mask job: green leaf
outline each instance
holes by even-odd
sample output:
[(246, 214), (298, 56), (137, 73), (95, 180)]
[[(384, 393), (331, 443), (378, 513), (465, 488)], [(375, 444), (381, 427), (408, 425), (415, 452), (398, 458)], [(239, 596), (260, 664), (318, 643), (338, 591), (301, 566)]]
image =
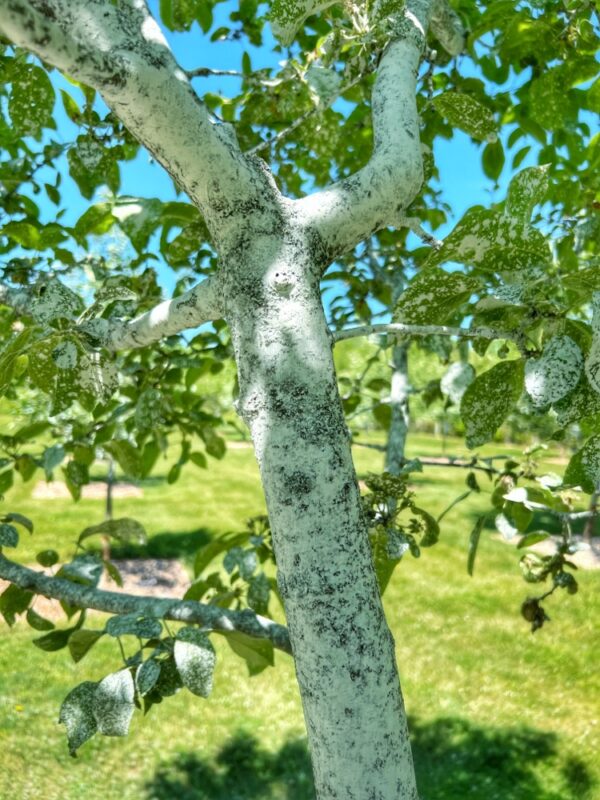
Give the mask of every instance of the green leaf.
[(65, 456), (65, 449), (60, 445), (54, 445), (45, 449), (42, 459), (42, 465), (46, 476), (46, 480), (50, 481), (52, 477), (52, 473), (55, 468), (61, 464)]
[(34, 629), (40, 631), (49, 631), (54, 629), (55, 627), (54, 623), (38, 614), (32, 607), (27, 610), (26, 617), (27, 623)]
[(142, 639), (150, 639), (159, 637), (162, 632), (162, 624), (158, 619), (150, 617), (145, 617), (135, 613), (129, 613), (112, 617), (107, 621), (105, 630), (110, 636), (117, 637), (125, 635), (133, 635)]
[(247, 595), (248, 606), (259, 614), (267, 615), (268, 607), (270, 595), (270, 584), (268, 578), (262, 572), (250, 579)]
[(39, 136), (43, 127), (55, 127), (52, 117), (55, 99), (54, 89), (46, 71), (38, 66), (21, 61), (16, 75), (12, 81), (12, 91), (9, 101), (8, 108), (13, 125), (18, 132), (20, 136)]
[(227, 534), (215, 539), (204, 546), (197, 552), (194, 564), (194, 576), (198, 577), (215, 558), (226, 551), (243, 543), (248, 539), (248, 535), (243, 532), (238, 534)]
[[(39, 323), (46, 324), (62, 318), (72, 320), (76, 319), (83, 311), (84, 305), (80, 297), (57, 278), (53, 276), (47, 276), (35, 287), (34, 295), (29, 307), (29, 313)], [(39, 346), (50, 343), (45, 340), (38, 343)], [(56, 347), (57, 341), (51, 338), (51, 342)]]
[(143, 525), (136, 520), (129, 518), (120, 518), (105, 521), (96, 525), (85, 528), (79, 536), (77, 541), (80, 543), (91, 536), (96, 535), (100, 535), (109, 536), (119, 541), (137, 544), (145, 544), (147, 541), (147, 534)]
[(255, 550), (248, 549), (246, 550), (240, 547), (234, 547), (227, 552), (223, 562), (223, 566), (230, 575), (235, 569), (238, 568), (241, 576), (244, 580), (250, 580), (258, 565), (258, 559)]
[(17, 529), (12, 525), (5, 523), (0, 523), (0, 547), (18, 547), (19, 535)]
[(565, 72), (560, 66), (549, 70), (534, 80), (529, 85), (529, 98), (532, 118), (540, 125), (549, 130), (559, 130), (564, 126), (568, 109), (567, 93), (568, 87)]
[(485, 175), (491, 179), (497, 182), (501, 174), (505, 161), (503, 145), (499, 140), (486, 145), (482, 154), (482, 167)]
[(14, 625), (17, 616), (28, 609), (34, 594), (28, 590), (22, 589), (11, 583), (0, 596), (0, 612), (9, 626)]
[(1, 473), (0, 474), (0, 496), (5, 494), (12, 486), (14, 481), (14, 473), (12, 469), (8, 469)]
[(537, 543), (545, 540), (549, 538), (550, 534), (547, 532), (532, 532), (525, 535), (520, 539), (516, 547), (520, 549), (524, 548), (529, 547)]
[(564, 475), (564, 483), (568, 485), (580, 485), (586, 493), (592, 494), (600, 483), (600, 434), (596, 434), (589, 438), (582, 448), (571, 458)]
[(453, 230), (444, 240), (441, 247), (431, 252), (424, 266), (427, 268), (450, 261), (472, 266), (486, 272), (522, 273), (533, 267), (540, 267), (550, 263), (550, 251), (545, 237), (537, 230), (530, 226), (524, 226), (520, 221), (494, 211), (478, 208), (473, 208), (468, 210)]
[(143, 697), (153, 689), (160, 675), (161, 669), (160, 665), (155, 659), (148, 659), (138, 666), (136, 672), (135, 679), (135, 683), (138, 694)]
[(305, 79), (310, 89), (310, 91), (317, 105), (325, 107), (332, 103), (339, 94), (342, 83), (342, 78), (335, 70), (312, 63), (306, 72)]
[(213, 676), (216, 659), (215, 651), (207, 635), (196, 628), (186, 627), (178, 631), (174, 647), (174, 656), (176, 665), (184, 686), (194, 694), (207, 698), (212, 690)]
[(76, 235), (80, 240), (89, 235), (100, 235), (106, 233), (117, 221), (112, 212), (112, 207), (110, 203), (105, 202), (90, 206), (79, 218), (76, 223), (74, 229)]
[(25, 528), (32, 534), (34, 530), (33, 522), (27, 517), (21, 514), (15, 512), (11, 512), (5, 515), (4, 520), (8, 522), (14, 522), (19, 525)]
[(93, 711), (94, 698), (98, 683), (87, 681), (80, 684), (69, 693), (62, 703), (59, 716), (59, 722), (66, 725), (69, 750), (71, 756), (75, 756), (77, 750), (97, 732), (97, 726)]
[(545, 346), (542, 356), (538, 359), (528, 359), (525, 366), (525, 388), (536, 407), (543, 407), (561, 400), (576, 387), (580, 379), (584, 363), (583, 355), (577, 344), (569, 336), (554, 336)]
[(68, 647), (73, 661), (77, 663), (84, 657), (98, 640), (104, 635), (103, 631), (84, 629), (82, 628), (73, 632), (68, 641)]
[(141, 466), (140, 452), (128, 441), (124, 439), (115, 439), (104, 446), (105, 450), (115, 457), (115, 458), (125, 474), (132, 477), (139, 477)]
[(396, 305), (394, 315), (394, 321), (416, 324), (441, 324), (457, 309), (479, 288), (480, 284), (478, 280), (457, 272), (447, 272), (438, 268), (422, 270), (400, 296)]
[(162, 219), (163, 203), (157, 199), (131, 198), (126, 200), (121, 200), (112, 208), (112, 215), (117, 219), (120, 226), (131, 241), (136, 250), (140, 253), (144, 251), (152, 234), (161, 223)]
[(520, 396), (523, 388), (524, 368), (523, 361), (519, 359), (499, 363), (476, 378), (466, 390), (462, 398), (460, 411), (466, 430), (466, 440), (468, 448), (474, 448), (490, 440), (513, 408)]
[(65, 111), (70, 119), (79, 125), (81, 115), (81, 111), (77, 103), (72, 96), (62, 89), (60, 91), (63, 104)]
[(268, 667), (274, 665), (274, 660), (273, 645), (269, 641), (261, 639), (256, 639), (246, 634), (236, 631), (222, 632), (231, 648), (237, 655), (245, 660), (248, 668), (249, 675), (253, 676), (258, 674)]
[(80, 584), (88, 586), (97, 587), (101, 577), (103, 567), (103, 563), (98, 557), (91, 554), (77, 556), (70, 562), (63, 565), (55, 576), (61, 578)]
[(129, 669), (123, 669), (104, 678), (95, 688), (92, 704), (92, 711), (99, 732), (107, 736), (123, 736), (127, 734), (134, 709), (134, 683)]
[(11, 221), (1, 228), (2, 235), (8, 236), (16, 243), (27, 249), (42, 249), (40, 243), (40, 232), (38, 227), (31, 223), (18, 221), (20, 222)]
[(305, 19), (329, 4), (324, 0), (273, 0), (269, 14), (270, 25), (275, 39), (282, 45), (286, 47), (290, 45)]
[(46, 568), (54, 566), (59, 560), (59, 556), (58, 552), (52, 549), (49, 549), (38, 552), (36, 556), (36, 561), (41, 565)]
[(74, 630), (72, 627), (68, 629), (60, 630), (55, 630), (39, 638), (32, 640), (33, 644), (40, 649), (49, 652), (54, 652), (64, 648), (68, 645), (68, 641)]
[(436, 519), (423, 509), (413, 506), (411, 511), (422, 519), (425, 529), (425, 531), (419, 543), (421, 547), (428, 547), (436, 544), (439, 538), (440, 528)]
[(479, 141), (496, 142), (497, 138), (497, 127), (493, 115), (490, 110), (469, 95), (453, 91), (447, 91), (433, 98), (433, 103), (436, 110), (450, 122), (452, 126), (460, 129)]
[(543, 201), (548, 187), (548, 165), (526, 168), (513, 177), (509, 186), (506, 201), (506, 209), (507, 215), (524, 223), (529, 222), (534, 206)]
[(135, 422), (136, 426), (139, 431), (149, 431), (164, 422), (164, 401), (162, 393), (156, 388), (151, 387), (146, 389), (139, 395), (136, 406), (135, 415)]
[(467, 570), (469, 575), (473, 575), (475, 561), (480, 538), (485, 522), (485, 516), (481, 516), (477, 520), (470, 534), (468, 551)]
[(104, 560), (104, 567), (108, 575), (114, 582), (118, 587), (123, 587), (123, 580), (120, 572), (113, 562), (108, 560)]

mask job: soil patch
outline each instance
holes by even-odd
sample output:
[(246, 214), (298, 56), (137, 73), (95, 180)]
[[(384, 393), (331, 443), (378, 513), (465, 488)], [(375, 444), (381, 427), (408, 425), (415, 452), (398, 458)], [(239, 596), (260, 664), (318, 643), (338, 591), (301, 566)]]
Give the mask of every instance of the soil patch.
[[(181, 562), (176, 559), (116, 559), (112, 562), (120, 572), (123, 582), (123, 587), (119, 587), (104, 572), (99, 587), (103, 590), (139, 595), (174, 598), (182, 598), (190, 583), (190, 579)], [(66, 621), (66, 617), (58, 601), (37, 595), (34, 608), (39, 614), (53, 621)], [(0, 593), (8, 586), (7, 582), (0, 580)], [(39, 565), (32, 565), (32, 569), (40, 569)], [(0, 626), (5, 624), (4, 620), (0, 617)]]
[[(600, 569), (600, 542), (596, 539), (588, 549), (579, 550), (575, 553), (568, 556), (568, 560), (575, 564), (579, 569), (590, 570)], [(556, 551), (556, 544), (561, 541), (560, 537), (551, 537), (524, 549), (524, 553), (527, 550), (531, 550), (541, 555), (553, 555)], [(509, 540), (505, 539), (499, 534), (494, 537), (508, 544), (516, 546), (520, 538), (516, 536)], [(574, 535), (573, 540), (578, 543), (582, 542), (582, 536)]]
[[(31, 496), (36, 499), (70, 499), (71, 495), (65, 483), (58, 481), (45, 482), (40, 480), (34, 488)], [(116, 482), (113, 486), (112, 492), (113, 498), (139, 498), (143, 497), (143, 488), (127, 482)], [(82, 489), (82, 497), (86, 499), (105, 499), (107, 490), (107, 483), (100, 481), (95, 481), (83, 486)]]

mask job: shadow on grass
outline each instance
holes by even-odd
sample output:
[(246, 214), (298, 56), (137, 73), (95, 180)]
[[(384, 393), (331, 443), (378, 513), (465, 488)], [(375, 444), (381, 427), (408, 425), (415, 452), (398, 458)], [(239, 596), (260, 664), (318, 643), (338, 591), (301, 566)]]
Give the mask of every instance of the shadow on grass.
[(305, 742), (301, 739), (287, 741), (277, 753), (272, 753), (262, 747), (254, 736), (239, 730), (223, 747), (212, 760), (192, 753), (181, 754), (172, 761), (159, 767), (152, 780), (147, 785), (144, 800), (236, 800), (315, 800), (311, 767)]
[[(458, 718), (441, 718), (432, 722), (422, 723), (415, 719), (410, 720), (411, 736), (421, 800), (561, 800), (591, 800), (593, 783), (585, 764), (574, 757), (561, 755), (556, 735), (522, 727), (500, 728), (483, 728)], [(296, 800), (311, 800), (315, 798), (309, 756), (304, 738), (287, 741), (276, 754), (264, 749), (255, 737), (240, 730), (211, 759), (192, 753), (185, 753), (158, 768), (153, 779), (147, 784), (144, 800)], [(544, 776), (547, 786), (541, 782), (540, 773)]]
[[(573, 757), (564, 757), (560, 750), (558, 737), (552, 733), (546, 733), (522, 726), (499, 728), (476, 726), (461, 718), (441, 718), (432, 722), (422, 723), (414, 719), (409, 720), (413, 751), (421, 800), (458, 800), (465, 797), (471, 800), (577, 800), (591, 800), (592, 779), (584, 763)], [(539, 776), (543, 774), (545, 779), (543, 784)]]
[(213, 534), (206, 528), (199, 528), (193, 531), (172, 533), (168, 532), (161, 533), (151, 536), (146, 544), (142, 545), (125, 543), (114, 543), (111, 547), (111, 558), (115, 559), (134, 558), (159, 558), (164, 559), (173, 558), (187, 560), (194, 556), (196, 552), (213, 538)]

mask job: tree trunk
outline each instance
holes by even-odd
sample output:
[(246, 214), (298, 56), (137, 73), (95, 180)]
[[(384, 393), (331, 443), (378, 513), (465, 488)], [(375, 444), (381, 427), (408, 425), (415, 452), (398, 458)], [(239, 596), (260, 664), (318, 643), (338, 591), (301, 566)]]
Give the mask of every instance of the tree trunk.
[(392, 352), (392, 373), (390, 398), (391, 408), (391, 418), (386, 451), (385, 469), (392, 474), (398, 475), (404, 463), (406, 440), (408, 434), (409, 418), (409, 391), (410, 387), (408, 375), (408, 355), (409, 341), (394, 346)]
[(309, 740), (318, 800), (416, 800), (417, 794), (404, 709), (396, 667), (393, 638), (386, 623), (371, 558), (369, 542), (334, 370), (330, 338), (319, 295), (318, 271), (311, 263), (311, 247), (295, 241), (276, 255), (268, 269), (252, 269), (246, 261), (242, 275), (236, 270), (227, 317), (231, 328), (238, 369), (240, 393), (238, 410), (250, 429), (263, 481), (277, 562), (279, 587), (284, 601)]

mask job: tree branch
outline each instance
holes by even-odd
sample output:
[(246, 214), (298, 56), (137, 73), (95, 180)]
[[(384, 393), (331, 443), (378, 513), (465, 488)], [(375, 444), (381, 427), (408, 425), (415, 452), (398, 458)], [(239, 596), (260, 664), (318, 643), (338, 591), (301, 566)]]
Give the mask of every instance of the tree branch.
[(79, 328), (85, 333), (92, 337), (95, 343), (114, 351), (142, 347), (171, 335), (175, 335), (186, 329), (195, 328), (208, 321), (219, 319), (223, 316), (219, 294), (220, 281), (216, 275), (206, 279), (178, 297), (162, 302), (152, 309), (129, 321), (98, 319), (83, 323)]
[(136, 613), (145, 616), (187, 623), (197, 623), (219, 632), (239, 631), (255, 638), (270, 640), (275, 648), (291, 654), (291, 649), (287, 628), (250, 610), (234, 611), (195, 601), (155, 597), (147, 597), (100, 590), (67, 580), (48, 576), (15, 563), (0, 554), (0, 577), (19, 587), (69, 604), (81, 609), (92, 609), (114, 614)]
[(66, 74), (99, 90), (106, 103), (172, 176), (204, 213), (213, 235), (218, 221), (232, 216), (232, 206), (265, 193), (264, 181), (256, 181), (260, 171), (241, 152), (231, 126), (214, 124), (192, 88), (186, 74), (178, 65), (159, 27), (149, 11), (145, 0), (121, 0), (116, 3), (105, 0), (74, 2), (70, 0), (0, 0), (0, 32), (15, 44), (27, 49)]
[(523, 336), (515, 332), (501, 331), (483, 327), (468, 329), (456, 327), (429, 325), (418, 325), (399, 323), (392, 323), (388, 324), (380, 324), (364, 325), (339, 331), (331, 332), (335, 343), (348, 339), (375, 334), (389, 334), (397, 336), (425, 336), (432, 335), (455, 336), (462, 338), (474, 338), (510, 340), (515, 342), (521, 348), (523, 344)]
[[(372, 95), (372, 120), (374, 135), (374, 148), (371, 158), (365, 167), (350, 177), (297, 201), (296, 206), (308, 225), (318, 231), (331, 260), (351, 249), (374, 232), (388, 225), (401, 225), (404, 212), (420, 190), (423, 178), (416, 96), (417, 72), (433, 7), (440, 26), (451, 22), (450, 17), (442, 15), (437, 8), (442, 0), (407, 0), (396, 26), (396, 33), (382, 55)], [(449, 46), (458, 46), (451, 36), (447, 36)]]

